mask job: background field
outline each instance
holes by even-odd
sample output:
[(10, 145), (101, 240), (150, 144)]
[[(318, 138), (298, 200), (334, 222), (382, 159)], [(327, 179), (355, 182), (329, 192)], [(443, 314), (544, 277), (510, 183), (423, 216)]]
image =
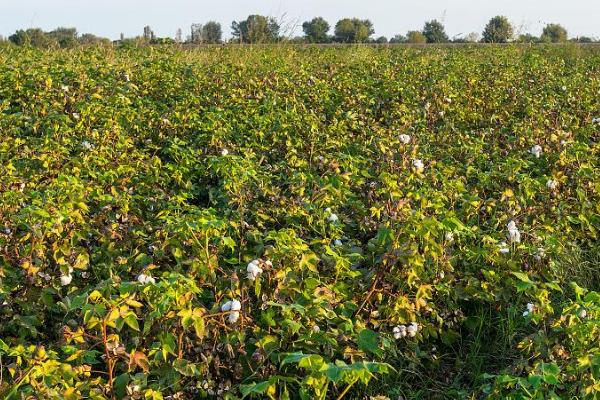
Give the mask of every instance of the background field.
[(600, 392), (600, 294), (599, 251), (600, 203), (600, 51), (578, 46), (429, 48), (305, 48), (276, 46), (211, 48), (188, 51), (161, 48), (46, 51), (7, 47), (0, 50), (0, 304), (0, 393), (3, 398), (101, 399), (108, 398), (186, 399), (207, 397), (304, 398), (496, 398), (596, 398)]

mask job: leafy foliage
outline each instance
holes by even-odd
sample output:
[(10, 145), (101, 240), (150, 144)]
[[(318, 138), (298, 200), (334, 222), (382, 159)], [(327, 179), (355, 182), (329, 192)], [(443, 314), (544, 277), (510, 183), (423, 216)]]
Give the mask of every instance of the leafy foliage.
[(7, 47), (0, 50), (0, 271), (2, 398), (203, 398), (356, 398), (365, 394), (413, 398), (504, 396), (597, 396), (598, 294), (589, 288), (567, 285), (577, 279), (560, 264), (576, 246), (585, 254), (597, 247), (600, 218), (599, 117), (600, 57), (596, 51), (562, 47), (525, 49), (512, 47), (471, 49), (297, 48), (281, 47), (207, 49), (187, 52), (171, 48), (56, 50)]

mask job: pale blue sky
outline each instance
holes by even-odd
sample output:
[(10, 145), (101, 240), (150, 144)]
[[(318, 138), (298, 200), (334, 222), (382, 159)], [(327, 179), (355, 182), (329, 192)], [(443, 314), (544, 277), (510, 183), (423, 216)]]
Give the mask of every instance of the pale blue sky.
[[(38, 27), (49, 30), (58, 26), (74, 26), (82, 33), (88, 32), (116, 39), (122, 31), (127, 36), (141, 35), (144, 25), (150, 25), (158, 36), (174, 36), (177, 28), (181, 28), (186, 36), (191, 23), (197, 22), (201, 23), (212, 19), (222, 23), (225, 36), (229, 36), (231, 21), (242, 19), (253, 13), (270, 15), (286, 21), (288, 25), (299, 24), (315, 16), (323, 16), (333, 26), (340, 17), (353, 17), (368, 18), (373, 21), (377, 36), (384, 35), (390, 37), (398, 33), (404, 34), (409, 30), (420, 29), (425, 21), (434, 18), (443, 20), (450, 36), (481, 31), (490, 17), (500, 14), (506, 15), (519, 30), (539, 34), (544, 24), (548, 22), (559, 22), (568, 29), (570, 36), (600, 36), (600, 0), (409, 0), (294, 0), (94, 0), (0, 0), (0, 35), (7, 36), (19, 28)], [(297, 33), (302, 33), (299, 27)]]

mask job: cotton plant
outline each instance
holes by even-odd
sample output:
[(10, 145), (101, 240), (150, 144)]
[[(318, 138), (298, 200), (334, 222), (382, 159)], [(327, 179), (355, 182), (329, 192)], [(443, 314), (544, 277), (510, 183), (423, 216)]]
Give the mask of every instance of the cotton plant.
[(234, 299), (226, 302), (221, 306), (221, 312), (229, 312), (228, 318), (228, 322), (232, 324), (236, 323), (240, 316), (241, 304), (238, 300)]

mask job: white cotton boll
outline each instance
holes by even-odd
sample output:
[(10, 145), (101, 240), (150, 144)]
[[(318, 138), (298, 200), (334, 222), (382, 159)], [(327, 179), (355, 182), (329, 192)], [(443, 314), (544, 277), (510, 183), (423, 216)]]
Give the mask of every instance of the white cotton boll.
[(527, 317), (529, 315), (529, 311), (524, 311), (522, 315), (523, 317)]
[(578, 315), (580, 318), (585, 319), (587, 317), (587, 313), (586, 309), (583, 308), (579, 310)]
[(226, 312), (231, 310), (232, 302), (233, 301), (227, 301), (221, 306), (221, 310), (222, 312)]
[(338, 216), (336, 214), (332, 213), (331, 213), (328, 218), (328, 221), (334, 223), (338, 221)]
[(336, 239), (334, 242), (334, 246), (339, 247), (337, 246), (342, 246), (343, 244), (341, 240), (340, 239)]
[(68, 275), (61, 275), (60, 280), (62, 286), (66, 286), (70, 284), (71, 283), (73, 278), (71, 274), (66, 274)]
[(65, 85), (63, 85), (62, 84), (61, 89), (63, 92), (67, 92), (69, 91), (69, 87)]
[(551, 190), (555, 190), (557, 188), (558, 184), (558, 182), (557, 181), (553, 179), (549, 179), (546, 184), (546, 187)]
[(240, 301), (234, 299), (234, 300), (231, 301), (231, 311), (240, 311), (241, 309), (241, 305)]
[(562, 86), (562, 90), (565, 91), (567, 91), (567, 87), (566, 86)]
[(86, 140), (87, 141), (83, 141), (81, 144), (82, 147), (87, 150), (90, 150), (94, 148), (94, 146), (93, 144)]
[(424, 166), (423, 162), (419, 159), (414, 159), (412, 162), (412, 164), (415, 170), (416, 170), (419, 172), (423, 171), (424, 170)]
[(515, 222), (514, 221), (510, 221), (507, 226), (508, 234), (508, 238), (511, 243), (520, 243), (521, 237), (520, 232), (517, 227)]
[(535, 145), (530, 149), (530, 153), (536, 157), (537, 158), (539, 158), (541, 156), (542, 152), (542, 147), (539, 145)]
[(600, 117), (596, 118), (593, 118), (592, 120), (592, 124), (600, 124)]
[(222, 149), (221, 151), (221, 155), (223, 156), (227, 156), (229, 153), (230, 152), (226, 149)]
[(407, 330), (406, 326), (402, 325), (401, 325), (393, 328), (393, 334), (394, 338), (398, 340), (407, 336)]
[(316, 333), (320, 332), (320, 327), (317, 325), (313, 325), (312, 330), (315, 334)]
[(535, 307), (534, 304), (530, 303), (527, 303), (526, 307), (528, 312), (532, 313), (533, 312)]
[(454, 236), (452, 232), (447, 232), (445, 235), (445, 240), (448, 242), (453, 242), (454, 240)]
[(411, 323), (406, 329), (407, 333), (409, 337), (413, 337), (416, 336), (417, 333), (419, 328), (418, 324), (415, 322), (411, 322)]
[(141, 273), (137, 278), (138, 282), (144, 285), (149, 284), (155, 284), (155, 279), (150, 275), (146, 275), (148, 274)]
[(236, 311), (235, 312), (231, 312), (228, 316), (228, 322), (232, 324), (237, 322), (240, 316), (240, 313)]
[(405, 134), (401, 134), (400, 136), (399, 134), (399, 139), (401, 143), (405, 144), (409, 144), (411, 140), (411, 137), (409, 135)]
[(505, 254), (506, 254), (510, 252), (510, 250), (507, 246), (506, 242), (503, 242), (499, 245), (499, 249), (500, 253)]
[(263, 272), (262, 268), (260, 268), (258, 260), (254, 260), (248, 264), (247, 267), (247, 277), (248, 279), (253, 281)]
[(265, 261), (265, 265), (270, 268), (274, 267), (273, 266), (272, 262), (270, 260), (266, 260), (268, 261)]
[(79, 118), (80, 120), (80, 114), (76, 113), (73, 113), (72, 115), (74, 119), (78, 120)]

